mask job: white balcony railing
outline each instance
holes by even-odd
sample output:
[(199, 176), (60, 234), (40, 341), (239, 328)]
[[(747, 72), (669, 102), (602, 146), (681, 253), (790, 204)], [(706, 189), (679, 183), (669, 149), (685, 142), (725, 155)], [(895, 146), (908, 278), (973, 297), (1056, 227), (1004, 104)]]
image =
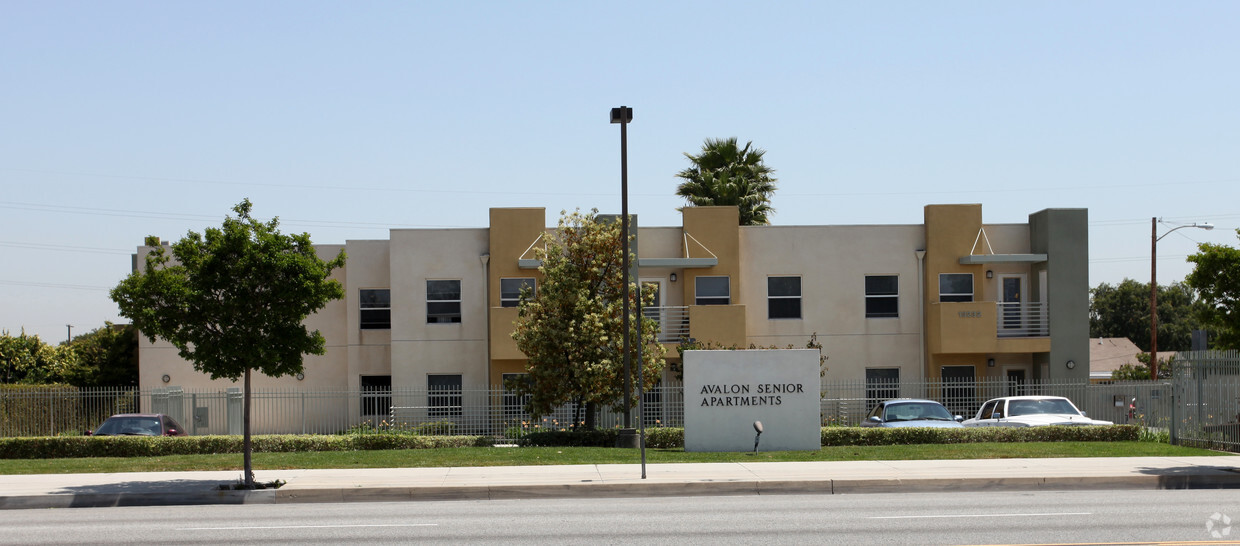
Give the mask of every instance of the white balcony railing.
[(1027, 303), (1023, 302), (1017, 303), (997, 302), (997, 337), (1049, 337), (1048, 308), (1045, 303), (1037, 302)]
[(687, 306), (662, 306), (660, 307), (646, 307), (642, 309), (643, 315), (648, 318), (654, 320), (660, 324), (659, 341), (665, 343), (673, 343), (689, 337), (689, 315)]

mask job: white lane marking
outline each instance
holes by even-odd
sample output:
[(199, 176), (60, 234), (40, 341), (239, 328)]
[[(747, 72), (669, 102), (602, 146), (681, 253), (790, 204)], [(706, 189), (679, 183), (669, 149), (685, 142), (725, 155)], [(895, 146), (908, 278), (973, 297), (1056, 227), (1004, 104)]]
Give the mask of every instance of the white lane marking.
[(177, 531), (229, 530), (251, 530), (274, 529), (312, 529), (335, 528), (360, 528), (383, 527), (413, 527), (436, 526), (439, 524), (365, 524), (343, 525), (300, 525), (278, 526), (250, 526), (216, 527), (180, 528)]
[(1041, 516), (1071, 516), (1092, 515), (1092, 513), (1084, 512), (1078, 513), (1016, 513), (996, 514), (992, 513), (982, 514), (933, 515), (884, 516), (872, 516), (866, 518), (868, 519), (915, 519), (938, 518), (974, 518), (997, 517), (1018, 517)]

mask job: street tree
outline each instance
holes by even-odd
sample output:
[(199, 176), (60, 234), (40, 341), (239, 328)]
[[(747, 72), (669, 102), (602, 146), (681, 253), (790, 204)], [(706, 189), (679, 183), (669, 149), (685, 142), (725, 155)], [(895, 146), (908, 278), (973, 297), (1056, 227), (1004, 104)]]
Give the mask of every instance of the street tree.
[[(527, 358), (525, 379), (509, 386), (529, 398), (525, 409), (537, 417), (550, 414), (555, 408), (575, 402), (573, 427), (593, 428), (595, 410), (604, 404), (620, 411), (625, 405), (623, 390), (623, 312), (622, 249), (620, 222), (600, 219), (595, 210), (585, 214), (578, 211), (561, 217), (555, 234), (547, 237), (545, 247), (537, 250), (542, 280), (535, 294), (525, 290), (512, 337)], [(657, 341), (658, 322), (636, 314), (636, 282), (630, 282), (630, 325), (631, 375), (636, 382), (637, 366), (642, 366), (644, 386), (650, 388), (656, 384), (664, 364), (664, 347)], [(644, 304), (651, 304), (653, 294), (643, 294)], [(639, 343), (642, 347), (640, 364), (636, 356)]]
[(146, 244), (156, 248), (146, 257), (145, 267), (122, 280), (110, 293), (120, 310), (152, 342), (157, 338), (168, 340), (195, 369), (215, 379), (244, 380), (243, 421), (244, 485), (254, 489), (251, 455), (251, 375), (253, 371), (274, 377), (296, 374), (303, 370), (303, 354), (325, 354), (325, 339), (317, 330), (309, 331), (303, 323), (308, 316), (344, 294), (341, 284), (329, 276), (346, 262), (343, 251), (328, 262), (318, 256), (308, 233), (284, 235), (278, 229), (278, 219), (263, 222), (251, 217), (252, 204), (246, 199), (232, 209), (238, 216), (225, 218), (221, 227), (207, 228), (203, 234), (192, 231), (170, 247), (171, 257), (156, 237), (148, 237)]
[(774, 170), (763, 163), (764, 150), (753, 146), (751, 141), (741, 148), (736, 137), (724, 139), (706, 139), (700, 153), (696, 155), (684, 153), (693, 165), (674, 175), (684, 181), (677, 187), (677, 195), (686, 199), (691, 206), (710, 206), (733, 205), (739, 207), (739, 225), (769, 225), (768, 215), (775, 211), (770, 205), (771, 197), (776, 189)]
[[(1199, 314), (1202, 321), (1210, 327), (1214, 336), (1213, 347), (1221, 349), (1240, 349), (1240, 249), (1220, 244), (1202, 243), (1198, 245), (1198, 253), (1188, 256), (1188, 261), (1195, 264), (1194, 270), (1187, 276), (1185, 282), (1199, 293), (1204, 305)], [(1236, 233), (1240, 237), (1240, 228)]]
[[(1131, 279), (1125, 279), (1117, 285), (1103, 283), (1090, 290), (1090, 336), (1102, 338), (1127, 338), (1144, 350), (1150, 350), (1150, 291), (1148, 283), (1141, 283)], [(1160, 349), (1171, 351), (1190, 350), (1192, 331), (1202, 327), (1198, 315), (1204, 305), (1192, 288), (1182, 282), (1158, 287), (1158, 337)]]

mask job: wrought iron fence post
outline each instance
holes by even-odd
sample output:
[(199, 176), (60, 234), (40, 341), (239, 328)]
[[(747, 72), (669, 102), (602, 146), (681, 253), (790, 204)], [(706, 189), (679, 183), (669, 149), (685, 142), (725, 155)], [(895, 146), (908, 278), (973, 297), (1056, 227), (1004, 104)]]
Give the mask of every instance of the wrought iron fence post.
[(1177, 394), (1179, 389), (1179, 384), (1178, 379), (1183, 373), (1176, 373), (1182, 370), (1173, 371), (1171, 384), (1170, 405), (1169, 443), (1172, 445), (1179, 445), (1178, 430), (1178, 420), (1177, 411), (1179, 403)]

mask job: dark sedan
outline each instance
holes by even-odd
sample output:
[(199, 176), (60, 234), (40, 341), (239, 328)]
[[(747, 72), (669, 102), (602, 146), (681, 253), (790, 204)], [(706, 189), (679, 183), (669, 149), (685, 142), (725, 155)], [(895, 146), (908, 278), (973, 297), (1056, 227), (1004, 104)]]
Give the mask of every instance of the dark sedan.
[(183, 436), (188, 434), (173, 418), (163, 414), (118, 414), (110, 417), (94, 431), (87, 431), (86, 435), (99, 436), (118, 436), (122, 435), (137, 436)]

